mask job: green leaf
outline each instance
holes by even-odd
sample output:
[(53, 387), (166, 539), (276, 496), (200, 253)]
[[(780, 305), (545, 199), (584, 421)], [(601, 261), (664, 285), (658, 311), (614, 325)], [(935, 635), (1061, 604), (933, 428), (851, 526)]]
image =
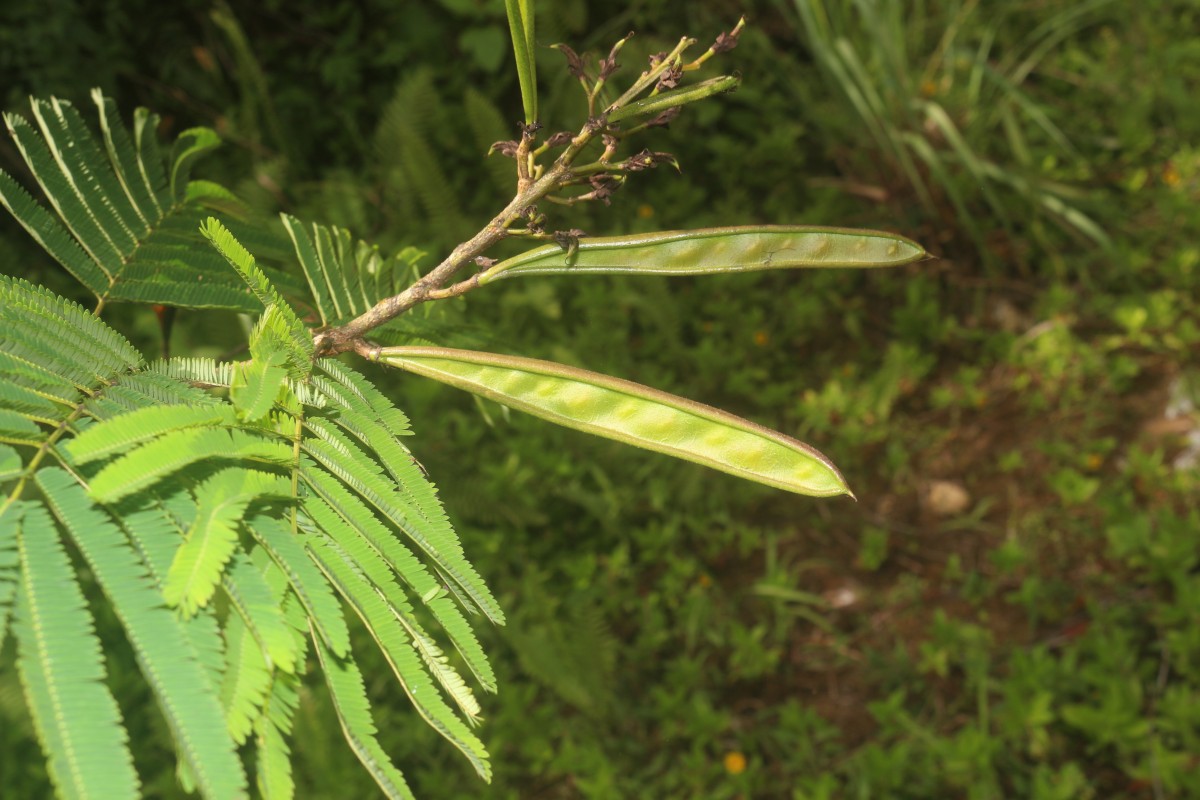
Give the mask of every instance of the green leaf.
[(94, 89), (90, 95), (97, 108), (101, 130), (107, 152), (123, 191), (145, 224), (161, 216), (161, 210), (157, 205), (152, 186), (138, 161), (139, 157), (111, 99), (105, 98), (99, 89)]
[(340, 658), (328, 650), (323, 639), (313, 630), (312, 638), (343, 733), (352, 750), (386, 796), (391, 799), (416, 800), (403, 777), (393, 764), (378, 742), (361, 672), (352, 658)]
[(280, 295), (264, 272), (257, 265), (254, 258), (216, 218), (208, 217), (201, 227), (201, 232), (240, 275), (268, 312), (274, 311), (279, 329), (283, 334), (290, 351), (288, 360), (295, 377), (304, 377), (310, 372), (313, 352), (313, 344), (311, 336), (295, 312)]
[(194, 161), (220, 141), (210, 129), (186, 130), (176, 143), (169, 182), (156, 139), (157, 117), (140, 108), (135, 114), (133, 138), (123, 127), (111, 101), (94, 91), (92, 96), (100, 122), (101, 136), (97, 138), (71, 103), (56, 99), (31, 99), (32, 124), (18, 115), (5, 115), (8, 130), (20, 154), (53, 212), (42, 207), (9, 176), (0, 172), (0, 202), (53, 258), (103, 302), (121, 300), (189, 307), (213, 307), (250, 311), (255, 306), (233, 274), (222, 266), (214, 271), (212, 251), (196, 246), (199, 207), (220, 192), (205, 184), (193, 188), (187, 178)]
[[(496, 679), (491, 666), (468, 623), (452, 600), (444, 596), (443, 587), (420, 560), (392, 534), (391, 530), (372, 514), (363, 502), (332, 476), (320, 469), (308, 468), (303, 471), (304, 479), (314, 494), (305, 499), (305, 510), (318, 526), (350, 551), (352, 546), (344, 542), (337, 531), (342, 528), (352, 531), (376, 552), (415, 595), (420, 598), (443, 627), (481, 685), (489, 691), (496, 692)], [(330, 514), (336, 514), (337, 519), (330, 519)]]
[(289, 673), (294, 673), (300, 656), (295, 637), (284, 619), (281, 607), (282, 597), (277, 598), (260, 571), (242, 553), (236, 553), (225, 575), (223, 584), (225, 592), (234, 608), (241, 617), (265, 654), (269, 665)]
[(328, 506), (315, 497), (308, 497), (304, 507), (310, 518), (343, 555), (370, 583), (405, 631), (430, 672), (471, 721), (476, 721), (480, 713), (480, 707), (472, 692), (455, 669), (451, 666), (438, 645), (415, 616), (409, 600), (396, 584), (393, 570), (374, 549), (351, 528), (341, 522)]
[(17, 537), (22, 572), (14, 629), (18, 644), (17, 665), (38, 738), (46, 755), (51, 778), (61, 798), (138, 798), (139, 789), (118, 707), (106, 685), (100, 647), (86, 603), (53, 521), (41, 504), (9, 505), (3, 516), (23, 514)]
[(97, 295), (102, 294), (109, 285), (109, 278), (80, 246), (77, 240), (48, 212), (39, 204), (7, 173), (0, 172), (0, 202), (44, 250), (90, 291)]
[[(3, 648), (15, 598), (19, 583), (19, 556), (17, 548), (17, 539), (21, 514), (15, 509), (0, 513), (0, 649)], [(10, 450), (15, 457), (16, 453), (10, 448), (0, 448)], [(16, 466), (20, 467), (20, 461), (18, 457)]]
[(91, 426), (66, 445), (66, 449), (79, 464), (113, 456), (170, 432), (190, 428), (233, 424), (233, 415), (229, 406), (221, 405), (198, 407), (175, 405), (154, 405), (123, 414)]
[(118, 371), (137, 367), (142, 364), (141, 355), (125, 338), (79, 304), (64, 299), (43, 288), (22, 279), (0, 275), (0, 306), (7, 311), (21, 310), (28, 314), (27, 319), (41, 324), (32, 330), (44, 334), (52, 332), (74, 350), (70, 355), (92, 360), (102, 365), (100, 376), (107, 379)]
[(255, 461), (268, 464), (289, 465), (292, 460), (291, 448), (278, 440), (269, 439), (242, 431), (213, 428), (189, 428), (170, 432), (142, 445), (107, 465), (91, 481), (89, 492), (100, 502), (112, 502), (132, 494), (189, 465), (209, 458), (241, 461)]
[(264, 497), (290, 498), (291, 483), (279, 475), (233, 467), (222, 470), (206, 480), (195, 491), (197, 510), (196, 516), (173, 560), (163, 590), (163, 597), (170, 606), (180, 608), (186, 618), (208, 603), (220, 579), (225, 566), (238, 544), (238, 527), (244, 512), (251, 502)]
[[(186, 531), (176, 517), (158, 500), (147, 501), (143, 498), (140, 503), (135, 499), (118, 504), (115, 509), (120, 516), (119, 521), (141, 559), (157, 594), (157, 602), (161, 605), (161, 593), (171, 562)], [(184, 635), (202, 669), (201, 679), (206, 679), (210, 693), (214, 698), (221, 682), (224, 664), (223, 644), (217, 619), (211, 607), (188, 619), (176, 617), (182, 624)], [(166, 504), (179, 507), (179, 519), (191, 519), (195, 512), (195, 505), (189, 493), (183, 487), (176, 487), (175, 493), (169, 496)]]
[(521, 92), (526, 124), (531, 124), (537, 121), (538, 104), (535, 66), (534, 13), (530, 0), (505, 0), (506, 9)]
[(421, 253), (411, 248), (406, 248), (385, 259), (376, 247), (354, 239), (348, 230), (312, 224), (312, 237), (298, 219), (284, 214), (281, 216), (303, 270), (323, 327), (344, 322), (365, 312), (381, 300), (398, 294), (404, 289), (412, 268)]
[(297, 679), (291, 676), (277, 674), (274, 678), (261, 715), (255, 724), (256, 776), (258, 789), (264, 800), (291, 800), (295, 793), (290, 750), (286, 737), (291, 732), (295, 710), (298, 704)]
[(41, 442), (44, 436), (40, 427), (17, 412), (4, 409), (0, 409), (0, 441), (15, 444), (36, 444)]
[(271, 683), (271, 671), (262, 651), (241, 617), (235, 614), (227, 618), (224, 635), (226, 643), (226, 666), (220, 694), (230, 735), (240, 744), (244, 743), (259, 716)]
[(827, 458), (808, 445), (728, 413), (631, 382), (546, 361), (518, 357), (443, 348), (383, 348), (377, 357), (380, 362), (426, 376), (565, 426), (698, 463), (780, 489), (815, 496), (851, 494), (840, 472)]
[(441, 735), (457, 747), (467, 757), (484, 781), (490, 781), (491, 769), (484, 746), (446, 704), (423, 668), (414, 644), (399, 623), (398, 616), (370, 583), (366, 581), (352, 559), (328, 540), (313, 539), (308, 542), (309, 550), (319, 566), (339, 592), (361, 618), (392, 668), (395, 675), (421, 717)]
[(801, 226), (739, 226), (579, 239), (577, 250), (570, 255), (558, 245), (545, 245), (499, 263), (480, 274), (480, 284), (519, 275), (596, 273), (689, 275), (790, 268), (885, 267), (906, 264), (926, 257), (923, 247), (901, 236), (882, 232)]
[(466, 559), (457, 536), (445, 518), (433, 521), (409, 505), (395, 489), (394, 484), (380, 474), (380, 469), (354, 445), (320, 420), (310, 418), (305, 420), (305, 426), (322, 438), (307, 438), (303, 444), (305, 452), (370, 504), (387, 520), (405, 533), (490, 619), (499, 623), (503, 618), (503, 614), (491, 593), (471, 564)]
[(311, 560), (297, 536), (286, 523), (272, 517), (258, 515), (246, 526), (270, 556), (272, 560), (287, 577), (290, 585), (306, 611), (310, 621), (330, 649), (344, 657), (350, 652), (349, 634), (340, 606), (323, 574)]
[(230, 389), (230, 398), (244, 421), (251, 422), (261, 419), (271, 410), (281, 387), (286, 382), (287, 372), (282, 366), (273, 365), (265, 360), (256, 359), (251, 361), (235, 364), (233, 382)]
[(220, 144), (220, 137), (211, 129), (204, 127), (196, 127), (182, 131), (173, 146), (171, 159), (170, 192), (176, 202), (186, 199), (188, 192), (188, 183), (192, 167), (197, 160), (205, 154), (217, 148)]
[(219, 704), (186, 631), (187, 625), (162, 606), (162, 597), (147, 573), (147, 568), (105, 512), (90, 504), (87, 496), (68, 473), (55, 467), (38, 471), (36, 479), (46, 499), (84, 557), (121, 622), (142, 671), (167, 720), (181, 755), (207, 798), (244, 796), (247, 781), (231, 739), (226, 732)]
[(371, 410), (375, 419), (381, 424), (395, 437), (411, 435), (410, 423), (406, 415), (399, 409), (365, 377), (336, 359), (322, 359), (318, 364), (319, 371), (334, 380), (363, 401)]

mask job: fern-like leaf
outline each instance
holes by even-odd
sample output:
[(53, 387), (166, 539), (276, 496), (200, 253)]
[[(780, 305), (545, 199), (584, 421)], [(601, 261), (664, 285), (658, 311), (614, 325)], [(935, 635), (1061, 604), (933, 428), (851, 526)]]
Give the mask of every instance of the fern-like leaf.
[(411, 641), (397, 621), (397, 617), (344, 553), (327, 541), (310, 539), (307, 546), (321, 569), (367, 627), (391, 666), (395, 675), (418, 712), (430, 726), (459, 749), (469, 760), (483, 779), (490, 781), (491, 769), (484, 746), (445, 703), (435, 689)]
[[(0, 514), (0, 648), (3, 648), (19, 582), (19, 556), (17, 548), (18, 525), (20, 521), (20, 514), (15, 510)], [(0, 482), (19, 473), (21, 463), (16, 451), (11, 448), (0, 446)]]
[[(145, 565), (149, 576), (155, 588), (161, 595), (170, 566), (178, 547), (178, 542), (185, 534), (185, 529), (157, 500), (137, 498), (141, 504), (125, 502), (116, 507), (120, 514), (120, 523)], [(214, 609), (207, 608), (189, 619), (182, 620), (183, 632), (201, 667), (213, 693), (221, 685), (224, 663), (224, 646)], [(194, 506), (186, 490), (180, 489), (176, 495)], [(194, 507), (183, 515), (190, 519), (194, 514)]]
[[(23, 281), (0, 276), (0, 443), (0, 475), (0, 484), (18, 489), (0, 504), (0, 644), (9, 626), (16, 632), (29, 701), (61, 795), (126, 797), (136, 792), (136, 775), (119, 787), (120, 759), (110, 757), (95, 785), (79, 777), (74, 753), (124, 752), (120, 720), (104, 685), (80, 583), (58, 537), (68, 535), (122, 629), (173, 736), (182, 786), (210, 797), (241, 797), (248, 789), (237, 746), (253, 748), (259, 789), (267, 797), (291, 797), (295, 791), (288, 745), (307, 648), (305, 632), (313, 631), (349, 743), (387, 793), (409, 797), (403, 779), (377, 747), (341, 604), (343, 600), (363, 619), (422, 717), (466, 754), (482, 776), (490, 775), (485, 751), (468, 726), (481, 715), (475, 695), (446, 654), (433, 623), (438, 623), (484, 689), (495, 690), (495, 675), (455, 600), (502, 623), (499, 607), (468, 561), (428, 479), (398, 437), (410, 434), (408, 419), (364, 377), (334, 360), (312, 363), (310, 335), (263, 271), (223, 227), (210, 223), (212, 238), (266, 305), (250, 337), (251, 360), (238, 365), (188, 358), (146, 365), (138, 352), (92, 313)], [(141, 237), (146, 216), (175, 203), (165, 176), (149, 167), (148, 117), (136, 117), (133, 137), (106, 123), (103, 151), (127, 168), (121, 176), (97, 176), (88, 171), (99, 149), (45, 154), (49, 167), (61, 163), (65, 190), (120, 195), (115, 203), (87, 208), (117, 248)], [(52, 105), (38, 110), (55, 137), (79, 136), (82, 120)], [(368, 269), (345, 279), (339, 291), (362, 308), (376, 288)], [(79, 714), (92, 714), (91, 734), (108, 725), (108, 749), (70, 740)], [(53, 695), (59, 685), (90, 699), (60, 719)], [(351, 239), (325, 236), (316, 245), (338, 264), (353, 250)], [(91, 666), (65, 667), (58, 650), (68, 638)], [(39, 618), (67, 620), (62, 640), (42, 639)], [(149, 236), (174, 236), (183, 212), (158, 226)], [(140, 253), (166, 258), (158, 243)], [(66, 467), (37, 467), (46, 458)]]
[[(263, 706), (263, 712), (255, 723), (256, 773), (259, 791), (265, 800), (291, 800), (295, 790), (287, 738), (291, 733), (298, 701), (299, 676), (277, 671), (272, 674), (272, 683)], [(287, 577), (260, 547), (254, 551), (254, 563), (276, 600), (288, 625), (298, 663), (303, 663), (307, 640), (308, 622), (296, 595), (289, 593)]]
[(292, 457), (291, 450), (279, 441), (245, 431), (214, 428), (189, 428), (170, 432), (140, 446), (104, 467), (91, 482), (90, 492), (99, 502), (113, 502), (147, 487), (193, 463), (208, 459), (249, 461), (267, 464), (288, 465)]
[[(391, 569), (427, 607), (444, 629), (470, 669), (482, 686), (489, 691), (496, 691), (495, 675), (470, 626), (454, 604), (446, 598), (443, 586), (428, 570), (359, 499), (331, 475), (319, 469), (312, 468), (302, 471), (313, 494), (305, 503), (306, 511), (323, 530), (331, 533), (345, 527), (359, 537), (386, 562)], [(336, 514), (338, 519), (330, 519), (329, 514)]]
[(274, 405), (280, 390), (287, 378), (287, 371), (281, 365), (286, 354), (278, 349), (271, 353), (280, 357), (268, 359), (255, 358), (251, 361), (235, 365), (234, 377), (229, 397), (239, 412), (242, 419), (248, 422), (257, 421), (267, 414)]
[(377, 742), (375, 725), (372, 719), (361, 672), (351, 658), (340, 658), (326, 647), (322, 637), (313, 631), (312, 638), (345, 738), (357, 757), (389, 800), (416, 800), (403, 777)]
[(99, 643), (93, 630), (92, 620), (53, 521), (39, 504), (13, 505), (4, 512), (5, 516), (23, 513), (17, 538), (22, 572), (18, 599), (15, 628), (18, 644), (18, 669), (38, 737), (47, 756), (50, 775), (60, 795), (66, 798), (134, 798), (138, 796), (138, 782), (117, 706), (105, 683)]
[(230, 735), (240, 744), (245, 742), (260, 714), (271, 684), (271, 671), (261, 649), (241, 617), (233, 614), (227, 620), (224, 633), (226, 644), (226, 665), (221, 691), (221, 698)]
[(396, 583), (393, 571), (380, 554), (340, 520), (324, 502), (315, 497), (306, 498), (305, 509), (310, 519), (367, 579), (407, 634), (429, 671), (472, 724), (477, 722), (480, 710), (477, 700), (458, 672), (449, 663), (436, 642), (426, 631), (415, 615), (409, 601)]
[(185, 616), (191, 616), (199, 608), (207, 604), (219, 581), (225, 566), (237, 546), (238, 524), (250, 503), (262, 497), (290, 497), (290, 484), (282, 477), (254, 470), (231, 467), (220, 471), (203, 482), (195, 491), (197, 514), (169, 569), (163, 593), (168, 605), (179, 607)]
[(291, 766), (291, 754), (287, 739), (291, 731), (295, 709), (298, 704), (297, 682), (296, 677), (275, 673), (261, 713), (255, 724), (256, 772), (258, 789), (264, 800), (290, 800), (294, 795), (295, 789)]
[(235, 554), (231, 565), (225, 574), (223, 581), (224, 590), (231, 603), (266, 656), (268, 665), (288, 673), (295, 673), (300, 655), (296, 638), (288, 627), (282, 612), (283, 596), (276, 596), (260, 571), (252, 565), (249, 559), (240, 554)]
[(323, 327), (347, 321), (365, 312), (381, 300), (401, 292), (414, 265), (422, 254), (413, 248), (406, 248), (385, 259), (375, 247), (353, 239), (349, 231), (335, 226), (312, 225), (310, 234), (299, 220), (284, 213), (282, 218), (306, 278)]
[(38, 471), (36, 479), (46, 501), (83, 555), (122, 624), (144, 674), (169, 723), (177, 746), (207, 797), (231, 797), (245, 792), (246, 778), (223, 726), (219, 706), (177, 619), (162, 604), (162, 598), (148, 578), (145, 568), (120, 531), (101, 510), (90, 504), (88, 497), (68, 473), (55, 467)]
[(211, 252), (199, 247), (196, 221), (164, 239), (163, 232), (206, 202), (206, 192), (188, 192), (190, 169), (197, 158), (217, 145), (216, 133), (206, 129), (185, 130), (175, 145), (168, 173), (154, 133), (158, 118), (141, 109), (135, 114), (133, 137), (125, 130), (111, 102), (95, 91), (92, 96), (100, 119), (101, 144), (72, 104), (58, 99), (31, 101), (31, 113), (37, 129), (22, 117), (10, 113), (4, 118), (15, 145), (54, 212), (42, 208), (11, 176), (0, 172), (0, 202), (48, 253), (102, 302), (121, 300), (188, 307), (253, 311), (256, 305), (232, 272), (224, 268), (212, 270)]
[(209, 217), (201, 227), (202, 233), (243, 279), (257, 298), (267, 310), (274, 309), (279, 316), (279, 322), (290, 348), (288, 361), (301, 376), (307, 375), (312, 361), (313, 349), (312, 338), (297, 315), (280, 295), (264, 272), (258, 267), (253, 257), (217, 219)]
[(232, 424), (234, 415), (228, 406), (147, 405), (130, 413), (120, 415), (103, 425), (93, 426), (74, 438), (67, 446), (76, 463), (82, 464), (126, 452), (136, 446), (171, 432), (190, 428)]
[(288, 579), (291, 587), (307, 612), (310, 621), (332, 652), (345, 656), (350, 650), (349, 635), (340, 607), (325, 576), (315, 566), (291, 530), (283, 523), (273, 517), (258, 515), (247, 523), (248, 528)]
[(503, 615), (493, 596), (474, 569), (466, 560), (457, 537), (444, 519), (438, 523), (432, 523), (407, 503), (388, 480), (381, 475), (378, 467), (358, 448), (322, 421), (309, 418), (304, 424), (320, 438), (305, 439), (302, 446), (306, 454), (344, 483), (378, 511), (384, 519), (404, 532), (461, 590), (484, 614), (497, 623), (502, 623)]

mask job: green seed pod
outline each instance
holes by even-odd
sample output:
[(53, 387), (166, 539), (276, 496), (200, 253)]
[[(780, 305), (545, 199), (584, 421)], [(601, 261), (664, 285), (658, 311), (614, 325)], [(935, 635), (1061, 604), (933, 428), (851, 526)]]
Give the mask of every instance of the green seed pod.
[(612, 123), (639, 116), (659, 113), (666, 110), (702, 100), (717, 94), (730, 91), (737, 87), (741, 79), (735, 76), (721, 76), (695, 84), (667, 91), (633, 102), (626, 106), (609, 112), (607, 119)]
[(802, 226), (738, 226), (620, 236), (581, 238), (572, 257), (557, 245), (545, 245), (498, 263), (480, 274), (479, 284), (517, 275), (577, 273), (622, 273), (686, 275), (792, 268), (873, 267), (897, 266), (918, 260), (927, 255), (921, 246), (905, 237), (883, 232)]
[(747, 479), (789, 491), (814, 496), (852, 495), (836, 466), (814, 448), (776, 432), (723, 411), (624, 380), (547, 361), (480, 352), (433, 347), (396, 347), (380, 349), (374, 359), (445, 383), (561, 425), (705, 465)]

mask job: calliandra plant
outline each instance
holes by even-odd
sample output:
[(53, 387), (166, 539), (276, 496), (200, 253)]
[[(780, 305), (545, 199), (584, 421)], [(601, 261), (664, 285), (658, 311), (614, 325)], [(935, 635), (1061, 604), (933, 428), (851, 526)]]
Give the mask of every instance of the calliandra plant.
[[(156, 138), (157, 117), (140, 109), (127, 129), (110, 100), (94, 91), (98, 137), (71, 103), (33, 99), (32, 120), (8, 115), (7, 128), (50, 208), (37, 203), (10, 175), (0, 173), (0, 201), (47, 252), (96, 297), (91, 311), (16, 277), (0, 276), (0, 643), (12, 632), (23, 693), (55, 787), (61, 797), (128, 798), (141, 791), (120, 710), (105, 681), (103, 649), (88, 603), (108, 605), (171, 732), (181, 784), (211, 799), (248, 796), (252, 780), (263, 798), (294, 797), (289, 744), (302, 677), (320, 671), (350, 749), (388, 797), (411, 797), (404, 778), (380, 746), (345, 615), (356, 615), (419, 715), (465, 756), (484, 781), (492, 774), (486, 750), (473, 730), (482, 710), (471, 685), (493, 693), (497, 679), (467, 619), (476, 616), (503, 625), (505, 615), (464, 552), (429, 479), (402, 440), (412, 432), (403, 412), (340, 354), (415, 372), (567, 426), (690, 460), (789, 491), (823, 497), (850, 493), (834, 465), (810, 446), (721, 411), (623, 380), (543, 361), (440, 347), (394, 345), (418, 304), (457, 297), (500, 281), (556, 273), (692, 274), (800, 267), (887, 267), (923, 257), (920, 246), (893, 234), (795, 227), (737, 227), (596, 238), (549, 222), (551, 206), (606, 200), (635, 172), (674, 162), (670, 154), (628, 148), (629, 140), (667, 123), (687, 105), (735, 87), (733, 76), (690, 82), (688, 76), (737, 42), (742, 22), (694, 59), (689, 38), (659, 55), (622, 90), (615, 85), (623, 39), (597, 65), (558, 45), (587, 96), (589, 115), (576, 130), (543, 135), (532, 63), (537, 46), (527, 2), (511, 2), (509, 10), (525, 114), (518, 138), (492, 148), (516, 162), (516, 189), (511, 203), (411, 285), (412, 250), (387, 256), (343, 230), (281, 216), (286, 238), (252, 217), (227, 189), (190, 176), (194, 161), (219, 142), (207, 128), (184, 131), (164, 155)], [(116, 302), (238, 311), (256, 316), (244, 361), (186, 357), (150, 362), (101, 317)], [(538, 244), (523, 255), (496, 262), (488, 250), (508, 238)]]

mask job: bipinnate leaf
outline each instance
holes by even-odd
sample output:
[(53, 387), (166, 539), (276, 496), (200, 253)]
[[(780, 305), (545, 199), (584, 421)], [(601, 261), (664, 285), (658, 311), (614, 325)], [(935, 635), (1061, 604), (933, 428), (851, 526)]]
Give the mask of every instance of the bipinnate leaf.
[(314, 648), (320, 662), (335, 710), (347, 742), (364, 767), (388, 799), (416, 800), (403, 777), (378, 742), (362, 675), (352, 657), (339, 657), (327, 649), (324, 639), (314, 629), (312, 633)]
[(245, 622), (249, 631), (263, 651), (267, 659), (268, 666), (289, 673), (295, 673), (300, 654), (296, 636), (288, 626), (281, 609), (282, 597), (277, 596), (260, 571), (242, 553), (236, 553), (223, 577), (223, 588), (232, 606)]
[(276, 565), (287, 577), (288, 582), (307, 614), (309, 623), (329, 648), (340, 657), (346, 657), (350, 650), (350, 637), (341, 609), (330, 585), (306, 552), (300, 540), (286, 523), (273, 516), (258, 514), (246, 525)]
[(290, 483), (279, 475), (232, 467), (220, 471), (196, 488), (197, 513), (183, 543), (176, 553), (166, 578), (163, 595), (169, 606), (180, 607), (185, 616), (190, 616), (210, 600), (227, 562), (238, 545), (238, 526), (244, 512), (251, 502), (262, 497), (290, 497)]
[(226, 664), (220, 692), (229, 733), (239, 744), (244, 743), (259, 715), (271, 683), (271, 671), (262, 651), (239, 615), (231, 615), (227, 620), (224, 633), (226, 644)]
[(434, 687), (430, 675), (422, 665), (416, 642), (405, 632), (401, 610), (390, 605), (380, 589), (375, 587), (361, 574), (351, 558), (328, 540), (314, 538), (307, 541), (309, 552), (331, 583), (360, 618), (385, 657), (416, 710), (431, 727), (453, 744), (465, 755), (485, 781), (490, 781), (491, 771), (487, 753), (482, 743), (454, 713)]
[(737, 476), (796, 493), (817, 496), (852, 494), (834, 464), (812, 447), (732, 414), (628, 381), (551, 362), (513, 356), (444, 348), (397, 347), (380, 349), (377, 361), (446, 383), (556, 423), (571, 428), (709, 466)]
[(271, 464), (288, 465), (292, 459), (291, 449), (278, 440), (273, 440), (244, 431), (215, 428), (184, 428), (158, 437), (106, 465), (91, 482), (89, 490), (93, 497), (100, 502), (113, 502), (136, 492), (189, 465), (205, 459), (246, 460)]
[(295, 312), (285, 301), (249, 252), (219, 220), (209, 216), (200, 227), (200, 231), (243, 279), (252, 292), (264, 306), (264, 321), (255, 329), (256, 337), (270, 336), (288, 348), (288, 363), (300, 378), (306, 375), (310, 367), (313, 349), (312, 338)]
[(17, 665), (34, 726), (46, 757), (50, 776), (59, 795), (64, 798), (136, 798), (140, 792), (118, 707), (104, 680), (103, 661), (90, 614), (54, 522), (41, 504), (9, 505), (0, 519), (23, 515), (17, 537), (21, 571), (14, 628), (18, 644)]
[(596, 273), (695, 275), (791, 268), (886, 267), (908, 264), (927, 255), (920, 245), (902, 236), (877, 231), (801, 226), (736, 226), (579, 239), (577, 250), (569, 253), (557, 244), (542, 246), (499, 263), (480, 274), (479, 283), (484, 284), (503, 278), (522, 275)]
[(244, 420), (250, 422), (262, 419), (273, 406), (280, 389), (287, 377), (287, 370), (279, 364), (273, 364), (265, 360), (255, 359), (250, 361), (235, 364), (234, 378), (230, 391), (230, 398)]
[[(19, 581), (19, 556), (17, 550), (17, 537), (20, 518), (15, 510), (11, 512), (0, 514), (0, 648), (3, 648), (8, 629), (8, 625)], [(4, 457), (3, 451), (12, 449), (0, 445), (0, 462)], [(18, 456), (16, 467), (22, 466)]]
[(212, 252), (196, 245), (199, 207), (218, 194), (227, 199), (228, 192), (188, 180), (193, 163), (220, 142), (215, 131), (198, 127), (182, 133), (173, 150), (169, 179), (156, 136), (158, 118), (141, 108), (135, 113), (133, 137), (121, 122), (113, 103), (97, 91), (92, 93), (100, 123), (100, 137), (95, 135), (71, 103), (57, 99), (31, 99), (30, 120), (14, 114), (3, 115), (10, 137), (49, 207), (43, 207), (10, 176), (0, 171), (0, 203), (54, 259), (103, 302), (122, 301), (165, 304), (184, 307), (253, 310), (256, 304)]
[[(62, 469), (48, 468), (38, 472), (35, 479), (50, 509), (74, 542), (121, 623), (142, 672), (168, 722), (182, 760), (207, 798), (244, 796), (247, 782), (231, 737), (226, 732), (217, 698), (203, 670), (202, 655), (194, 648), (191, 634), (199, 631), (166, 609), (146, 566), (123, 533), (101, 509), (93, 505), (73, 477)], [(69, 654), (70, 663), (77, 663), (78, 653)]]
[(234, 416), (231, 409), (224, 405), (203, 406), (153, 405), (130, 412), (91, 426), (66, 445), (76, 463), (81, 464), (118, 454), (171, 431), (222, 424), (232, 425)]

